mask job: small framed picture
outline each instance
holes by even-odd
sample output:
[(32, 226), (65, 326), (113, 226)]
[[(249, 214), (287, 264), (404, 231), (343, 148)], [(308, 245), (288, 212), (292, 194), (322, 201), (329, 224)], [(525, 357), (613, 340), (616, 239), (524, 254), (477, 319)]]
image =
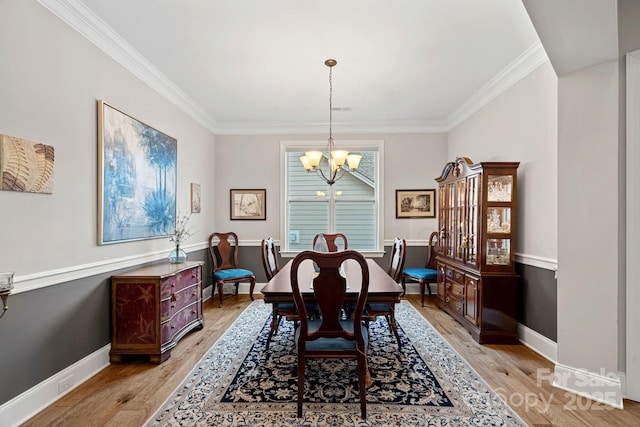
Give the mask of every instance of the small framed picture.
[(396, 190), (396, 218), (435, 218), (436, 214), (436, 197), (435, 199), (436, 189), (423, 189), (421, 190)]
[(230, 189), (230, 220), (266, 220), (266, 189)]
[(191, 183), (191, 213), (201, 213), (201, 193), (200, 184), (195, 183)]

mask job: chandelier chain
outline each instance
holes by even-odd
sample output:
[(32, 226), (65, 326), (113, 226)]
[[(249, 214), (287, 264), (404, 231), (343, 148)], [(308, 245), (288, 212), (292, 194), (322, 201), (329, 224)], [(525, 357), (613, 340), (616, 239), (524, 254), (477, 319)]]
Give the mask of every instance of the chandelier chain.
[(328, 68), (330, 69), (329, 74), (329, 108), (329, 138), (331, 142), (332, 140), (332, 110), (333, 112), (332, 103), (332, 94), (333, 90), (332, 81), (332, 71), (333, 65)]

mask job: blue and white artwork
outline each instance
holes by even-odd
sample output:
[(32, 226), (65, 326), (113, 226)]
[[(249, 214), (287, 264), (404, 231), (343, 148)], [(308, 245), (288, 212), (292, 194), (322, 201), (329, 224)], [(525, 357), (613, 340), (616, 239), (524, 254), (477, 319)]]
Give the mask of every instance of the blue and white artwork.
[(99, 244), (162, 237), (166, 236), (173, 231), (176, 207), (177, 155), (177, 140), (123, 113), (99, 100), (100, 179), (99, 210)]

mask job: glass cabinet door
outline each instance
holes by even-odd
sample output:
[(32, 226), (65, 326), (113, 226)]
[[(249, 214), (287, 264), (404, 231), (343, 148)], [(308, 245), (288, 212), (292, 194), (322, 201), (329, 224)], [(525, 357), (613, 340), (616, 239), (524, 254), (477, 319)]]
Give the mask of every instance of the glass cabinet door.
[(510, 265), (511, 253), (511, 239), (496, 239), (492, 238), (487, 240), (486, 255), (486, 265)]
[(446, 190), (444, 185), (440, 185), (439, 190), (439, 202), (438, 206), (439, 212), (439, 216), (438, 220), (439, 226), (438, 230), (439, 232), (438, 249), (437, 251), (439, 255), (443, 255), (446, 253), (445, 246), (446, 248), (445, 240), (447, 224), (446, 222), (447, 212), (446, 205), (447, 197)]
[(467, 227), (466, 242), (462, 242), (466, 248), (466, 263), (477, 267), (477, 247), (479, 212), (479, 205), (478, 194), (479, 180), (477, 175), (468, 177), (467, 182)]
[(456, 213), (455, 183), (448, 183), (446, 186), (447, 204), (448, 208), (446, 214), (445, 242), (446, 250), (445, 256), (453, 258), (454, 257), (455, 251)]
[(489, 175), (487, 179), (487, 202), (511, 202), (512, 200), (513, 177), (510, 175)]
[(461, 261), (463, 260), (464, 255), (467, 244), (467, 222), (465, 212), (466, 214), (466, 189), (465, 180), (460, 180), (455, 183), (455, 252), (455, 258)]
[(486, 225), (488, 233), (510, 233), (511, 229), (511, 208), (507, 207), (488, 207), (487, 212)]

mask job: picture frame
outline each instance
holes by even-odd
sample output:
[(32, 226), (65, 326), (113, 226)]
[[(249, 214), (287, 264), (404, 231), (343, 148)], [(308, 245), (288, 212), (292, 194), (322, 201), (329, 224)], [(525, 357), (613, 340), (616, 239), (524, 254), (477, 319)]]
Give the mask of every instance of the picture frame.
[(190, 186), (191, 213), (201, 213), (201, 191), (200, 184), (195, 183), (191, 183)]
[(266, 189), (230, 189), (230, 220), (266, 220)]
[(177, 140), (117, 109), (102, 100), (98, 100), (98, 245), (165, 237), (172, 233), (176, 216), (177, 170)]
[(419, 189), (417, 190), (396, 190), (396, 218), (436, 218), (436, 189)]

